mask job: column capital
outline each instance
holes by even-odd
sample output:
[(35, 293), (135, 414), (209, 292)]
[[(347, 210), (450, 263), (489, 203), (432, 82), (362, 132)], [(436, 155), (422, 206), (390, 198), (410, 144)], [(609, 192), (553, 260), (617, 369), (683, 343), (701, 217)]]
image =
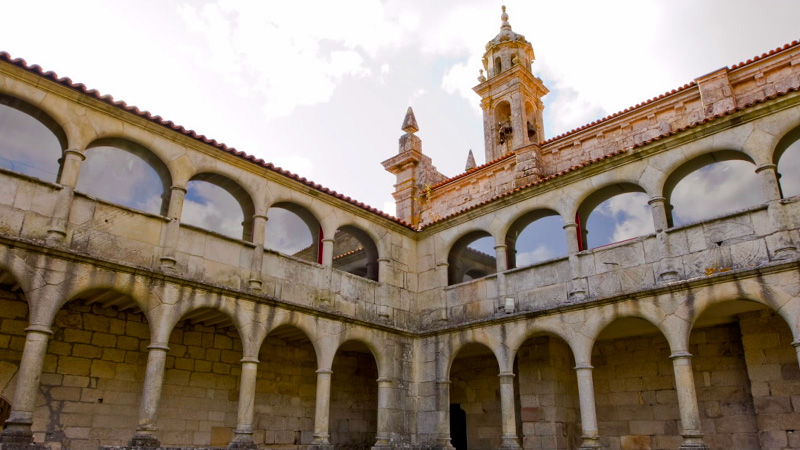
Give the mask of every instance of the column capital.
[(264, 221), (268, 221), (269, 220), (266, 214), (262, 214), (261, 213), (257, 214), (254, 214), (253, 217), (255, 219), (264, 219)]
[(391, 259), (387, 257), (381, 257), (376, 260), (380, 263), (387, 263), (391, 261)]
[(594, 368), (595, 367), (590, 364), (586, 363), (578, 363), (574, 368), (574, 370), (578, 371), (579, 370), (593, 370)]
[(315, 371), (315, 373), (320, 374), (331, 374), (334, 372), (330, 369), (319, 369)]
[(562, 227), (562, 229), (567, 230), (567, 229), (576, 228), (578, 227), (578, 224), (574, 222), (566, 222)]
[(323, 238), (321, 241), (324, 243), (333, 243), (336, 241), (332, 238)]
[(240, 361), (240, 363), (244, 364), (245, 363), (256, 363), (256, 364), (260, 363), (260, 360), (256, 357), (243, 357)]
[(76, 149), (67, 149), (63, 152), (65, 157), (70, 156), (76, 156), (82, 161), (86, 159), (86, 157), (84, 153)]
[(164, 343), (151, 343), (148, 347), (147, 346), (148, 350), (160, 350), (166, 352), (167, 352), (171, 349)]
[(792, 346), (799, 350), (800, 350), (800, 339), (797, 339), (791, 343)]
[(449, 380), (437, 380), (436, 382), (437, 384), (448, 385), (453, 383)]
[(666, 200), (666, 198), (662, 196), (655, 196), (650, 199), (649, 199), (647, 203), (652, 206), (655, 203), (664, 203)]
[(184, 194), (188, 193), (187, 192), (187, 188), (183, 186), (174, 185), (170, 186), (170, 188), (171, 191), (178, 191)]
[(495, 245), (494, 248), (497, 252), (498, 249), (504, 249), (508, 246), (505, 244), (497, 244), (499, 245)]
[(498, 377), (503, 378), (511, 378), (515, 377), (515, 374), (512, 372), (500, 372), (498, 375)]
[(776, 164), (770, 164), (772, 163), (768, 164), (759, 165), (755, 170), (756, 173), (759, 173), (765, 170), (770, 170), (774, 171), (778, 168)]
[(48, 327), (43, 325), (32, 324), (23, 330), (27, 333), (36, 333), (48, 335), (54, 335), (53, 331)]
[(391, 378), (387, 377), (381, 377), (376, 380), (376, 381), (379, 385), (383, 385), (386, 386), (391, 385), (392, 381), (393, 381)]
[(445, 267), (449, 266), (449, 263), (447, 262), (437, 262), (436, 265), (438, 267)]
[(693, 355), (690, 353), (686, 351), (678, 351), (673, 353), (672, 353), (669, 358), (673, 360), (687, 359), (691, 359)]

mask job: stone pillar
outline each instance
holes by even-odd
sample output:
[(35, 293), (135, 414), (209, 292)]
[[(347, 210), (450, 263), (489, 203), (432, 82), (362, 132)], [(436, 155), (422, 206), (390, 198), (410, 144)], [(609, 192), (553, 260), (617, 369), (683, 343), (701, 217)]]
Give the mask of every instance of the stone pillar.
[(648, 203), (650, 206), (653, 219), (654, 228), (657, 234), (668, 228), (668, 222), (666, 210), (666, 201), (665, 197), (657, 196), (650, 199)]
[(603, 448), (600, 443), (599, 436), (596, 413), (596, 405), (594, 393), (593, 378), (593, 366), (586, 364), (579, 364), (575, 367), (577, 378), (577, 384), (579, 396), (580, 409), (582, 432), (582, 442), (579, 450), (587, 450)]
[(75, 149), (68, 149), (64, 151), (59, 182), (62, 188), (58, 195), (58, 199), (56, 203), (50, 225), (48, 229), (46, 241), (50, 244), (63, 244), (67, 233), (67, 225), (75, 188), (77, 184), (81, 165), (85, 159), (85, 155), (81, 152)]
[(392, 382), (391, 378), (382, 377), (377, 379), (378, 387), (378, 400), (377, 419), (376, 442), (373, 447), (373, 449), (384, 447), (390, 446), (391, 428), (389, 421), (389, 411), (391, 407), (390, 401)]
[(267, 216), (263, 214), (255, 214), (253, 217), (253, 233), (252, 240), (255, 246), (251, 263), (251, 271), (249, 281), (249, 285), (251, 289), (260, 291), (262, 287), (261, 272), (263, 260), (266, 224), (268, 220)]
[(176, 261), (175, 254), (180, 226), (182, 209), (187, 190), (183, 187), (174, 185), (170, 187), (170, 197), (168, 207), (167, 216), (169, 220), (163, 233), (161, 244), (162, 250), (162, 254), (160, 258), (160, 266), (162, 269), (171, 269), (175, 267)]
[(437, 381), (438, 397), (439, 402), (437, 406), (439, 414), (437, 445), (438, 449), (454, 450), (451, 442), (450, 427), (450, 386), (451, 382), (448, 380), (445, 381), (441, 380)]
[(32, 325), (25, 329), (26, 335), (26, 340), (17, 376), (17, 384), (15, 390), (9, 418), (6, 420), (4, 429), (0, 437), (0, 444), (26, 444), (33, 443), (33, 437), (31, 428), (33, 420), (33, 414), (49, 338), (53, 333), (48, 327), (39, 325)]
[(767, 243), (771, 258), (775, 260), (787, 259), (795, 257), (797, 253), (797, 245), (793, 240), (788, 230), (786, 215), (781, 202), (781, 194), (777, 176), (777, 166), (774, 164), (766, 164), (758, 167), (756, 172), (761, 182), (763, 196), (768, 205), (768, 213), (773, 234), (767, 237)]
[(769, 202), (775, 200), (780, 200), (781, 196), (779, 184), (777, 176), (777, 165), (773, 164), (765, 164), (757, 167), (755, 171), (758, 176), (761, 183), (763, 197), (765, 202)]
[(319, 447), (332, 447), (330, 443), (329, 424), (330, 394), (332, 370), (328, 369), (320, 369), (316, 371), (317, 375), (316, 403), (315, 407), (314, 430), (312, 445)]
[(513, 380), (514, 376), (513, 372), (499, 372), (500, 384), (500, 392), (502, 423), (502, 441), (500, 447), (502, 449), (519, 449), (520, 447), (518, 436), (516, 430), (515, 403), (515, 396)]
[(386, 257), (378, 258), (378, 281), (385, 281), (388, 276), (388, 272), (390, 265), (390, 259)]
[(333, 251), (334, 241), (333, 237), (326, 237), (322, 239), (322, 261), (323, 265), (328, 267), (332, 267), (333, 256)]
[(257, 372), (259, 359), (251, 357), (246, 357), (241, 360), (241, 372), (237, 420), (237, 424), (232, 442), (229, 444), (229, 448), (236, 449), (256, 449), (257, 447), (252, 438), (253, 430), (254, 406)]
[(681, 420), (681, 434), (683, 437), (683, 442), (680, 447), (681, 450), (700, 449), (706, 450), (709, 448), (703, 443), (699, 409), (697, 400), (691, 361), (692, 354), (683, 351), (673, 353), (670, 357), (672, 359)]
[(569, 299), (579, 301), (585, 298), (588, 294), (588, 288), (586, 280), (582, 276), (580, 268), (578, 238), (578, 225), (573, 222), (562, 225), (565, 231), (569, 256), (571, 279), (569, 289)]
[(647, 204), (650, 204), (659, 252), (662, 256), (661, 262), (657, 265), (657, 281), (666, 282), (677, 281), (680, 277), (680, 273), (674, 266), (670, 251), (669, 242), (669, 237), (665, 230), (669, 229), (666, 208), (666, 198), (657, 196), (650, 199)]
[(798, 364), (800, 364), (800, 339), (794, 341), (790, 344), (795, 348), (797, 354), (798, 360)]
[(129, 445), (140, 447), (159, 447), (160, 443), (155, 434), (157, 427), (157, 416), (163, 382), (166, 358), (169, 348), (166, 344), (153, 343), (148, 346), (149, 351), (140, 406), (139, 421), (136, 431)]
[(498, 273), (508, 270), (507, 248), (505, 244), (499, 244), (494, 247), (496, 254), (496, 269)]

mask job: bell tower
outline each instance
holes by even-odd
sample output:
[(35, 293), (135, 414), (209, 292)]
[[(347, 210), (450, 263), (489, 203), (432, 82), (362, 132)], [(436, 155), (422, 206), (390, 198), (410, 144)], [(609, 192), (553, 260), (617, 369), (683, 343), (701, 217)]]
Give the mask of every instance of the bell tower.
[(482, 59), (483, 69), (478, 79), (480, 83), (472, 89), (480, 96), (483, 113), (486, 162), (494, 160), (509, 153), (535, 146), (538, 154), (538, 144), (544, 140), (544, 132), (542, 118), (543, 105), (541, 98), (549, 92), (540, 79), (534, 76), (531, 71), (531, 64), (535, 58), (533, 48), (523, 35), (513, 32), (503, 5), (501, 18), (502, 22), (500, 32), (486, 44), (486, 51)]

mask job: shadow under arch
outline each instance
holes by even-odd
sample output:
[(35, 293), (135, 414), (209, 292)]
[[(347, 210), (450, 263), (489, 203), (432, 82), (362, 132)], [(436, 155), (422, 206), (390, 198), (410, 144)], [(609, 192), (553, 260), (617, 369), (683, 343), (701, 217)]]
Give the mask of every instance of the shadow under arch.
[(378, 260), (379, 256), (377, 247), (373, 238), (369, 233), (353, 225), (342, 225), (335, 231), (332, 260), (334, 268), (378, 282)]
[(61, 162), (63, 158), (63, 151), (68, 148), (68, 140), (64, 129), (49, 115), (39, 108), (16, 97), (8, 94), (0, 93), (0, 140), (0, 167), (4, 167), (10, 170), (39, 178), (51, 182), (59, 182), (61, 175)]
[[(241, 235), (240, 239), (247, 241), (252, 241), (253, 216), (255, 211), (254, 201), (250, 192), (239, 183), (224, 175), (211, 172), (196, 173), (187, 183), (187, 193), (182, 214), (182, 222), (213, 231), (232, 236), (233, 230), (227, 232), (215, 224), (223, 219), (220, 215), (217, 220), (208, 220), (204, 223), (192, 223), (201, 219), (193, 218), (191, 222), (186, 220), (187, 204), (194, 202), (205, 205), (210, 203), (214, 204), (215, 210), (220, 210), (222, 205), (216, 203), (213, 198), (205, 197), (201, 192), (193, 192), (191, 184), (195, 182), (205, 182), (220, 188), (235, 199), (242, 211)], [(201, 198), (207, 201), (204, 203), (200, 203)]]
[(88, 145), (85, 152), (86, 160), (82, 163), (77, 189), (100, 198), (129, 207), (164, 216), (167, 214), (172, 175), (166, 163), (150, 149), (126, 138), (114, 137), (106, 137), (94, 141)]
[[(322, 230), (319, 220), (309, 209), (296, 203), (284, 201), (273, 203), (267, 211), (268, 220), (265, 233), (265, 247), (283, 253), (305, 260), (322, 264), (321, 248)], [(307, 229), (307, 234), (302, 230), (297, 230), (300, 223), (304, 224)]]
[(800, 164), (800, 126), (797, 126), (786, 134), (780, 139), (773, 152), (772, 161), (777, 167), (776, 174), (778, 178), (782, 198), (800, 194), (800, 182), (797, 181), (796, 173), (797, 169)]
[(0, 289), (6, 289), (11, 293), (15, 295), (20, 294), (26, 303), (30, 302), (27, 293), (30, 291), (29, 277), (21, 276), (23, 275), (19, 269), (14, 267), (15, 263), (21, 263), (21, 261), (13, 261), (12, 264), (0, 264)]
[(341, 448), (370, 448), (375, 444), (378, 426), (378, 404), (379, 400), (378, 383), (380, 373), (377, 358), (371, 346), (359, 339), (348, 339), (340, 344), (333, 358), (331, 366), (330, 424), (330, 443)]
[[(628, 182), (621, 182), (607, 185), (595, 190), (587, 195), (579, 204), (577, 210), (575, 223), (578, 223), (578, 245), (580, 251), (599, 246), (598, 245), (590, 246), (588, 237), (589, 231), (588, 223), (591, 216), (601, 204), (617, 196), (622, 194), (641, 193), (648, 194), (646, 190), (639, 185)], [(655, 231), (651, 221), (651, 233)]]
[[(747, 154), (741, 151), (728, 149), (726, 150), (717, 150), (708, 152), (676, 165), (670, 170), (666, 171), (668, 174), (665, 179), (662, 191), (665, 201), (667, 219), (669, 227), (674, 227), (676, 223), (674, 213), (673, 197), (676, 186), (688, 176), (696, 171), (717, 163), (732, 161), (741, 161), (749, 163), (753, 165), (753, 175), (755, 178), (755, 164), (752, 158)], [(698, 193), (698, 198), (703, 198), (702, 193)]]
[[(496, 273), (497, 268), (493, 237), (489, 232), (482, 230), (475, 230), (466, 233), (458, 238), (450, 248), (448, 255), (448, 285), (456, 284), (473, 279), (479, 278)], [(483, 248), (484, 251), (471, 247), (473, 243), (486, 238), (492, 239), (491, 245), (491, 251), (487, 248)]]
[[(560, 222), (561, 227), (560, 234), (562, 239), (552, 242), (560, 242), (561, 244), (555, 246), (556, 250), (556, 254), (533, 261), (532, 263), (558, 256), (565, 255), (567, 252), (563, 229), (563, 218), (556, 210), (542, 208), (529, 211), (514, 219), (508, 228), (505, 234), (505, 240), (507, 256), (507, 268), (510, 269), (523, 266), (529, 265), (524, 260), (520, 261), (518, 254), (526, 239), (520, 239), (527, 236), (525, 236), (529, 226), (535, 226), (540, 219), (550, 219)], [(529, 236), (527, 240), (531, 240), (534, 236)], [(552, 239), (548, 239), (552, 241), (553, 237), (547, 236)]]

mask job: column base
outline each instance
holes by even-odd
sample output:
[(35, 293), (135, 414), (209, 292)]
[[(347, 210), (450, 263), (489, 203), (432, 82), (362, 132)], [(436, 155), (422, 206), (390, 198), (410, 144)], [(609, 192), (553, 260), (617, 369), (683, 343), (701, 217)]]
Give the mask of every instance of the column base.
[(129, 445), (132, 447), (157, 448), (161, 446), (160, 442), (155, 435), (151, 433), (138, 432), (130, 439)]
[(254, 450), (258, 448), (258, 446), (252, 439), (248, 441), (243, 440), (239, 441), (233, 440), (228, 446), (229, 449), (240, 450)]
[(0, 444), (33, 444), (33, 436), (31, 428), (32, 422), (23, 420), (15, 421), (7, 420), (5, 423), (5, 427), (0, 437)]
[(605, 449), (605, 446), (602, 445), (598, 437), (592, 436), (582, 436), (582, 442), (578, 450), (598, 450)]
[(709, 447), (703, 442), (702, 437), (702, 433), (697, 435), (683, 435), (685, 441), (680, 445), (679, 450), (709, 450)]
[(308, 447), (309, 449), (310, 450), (334, 450), (335, 446), (332, 444), (327, 443), (325, 444), (313, 444), (313, 443)]

